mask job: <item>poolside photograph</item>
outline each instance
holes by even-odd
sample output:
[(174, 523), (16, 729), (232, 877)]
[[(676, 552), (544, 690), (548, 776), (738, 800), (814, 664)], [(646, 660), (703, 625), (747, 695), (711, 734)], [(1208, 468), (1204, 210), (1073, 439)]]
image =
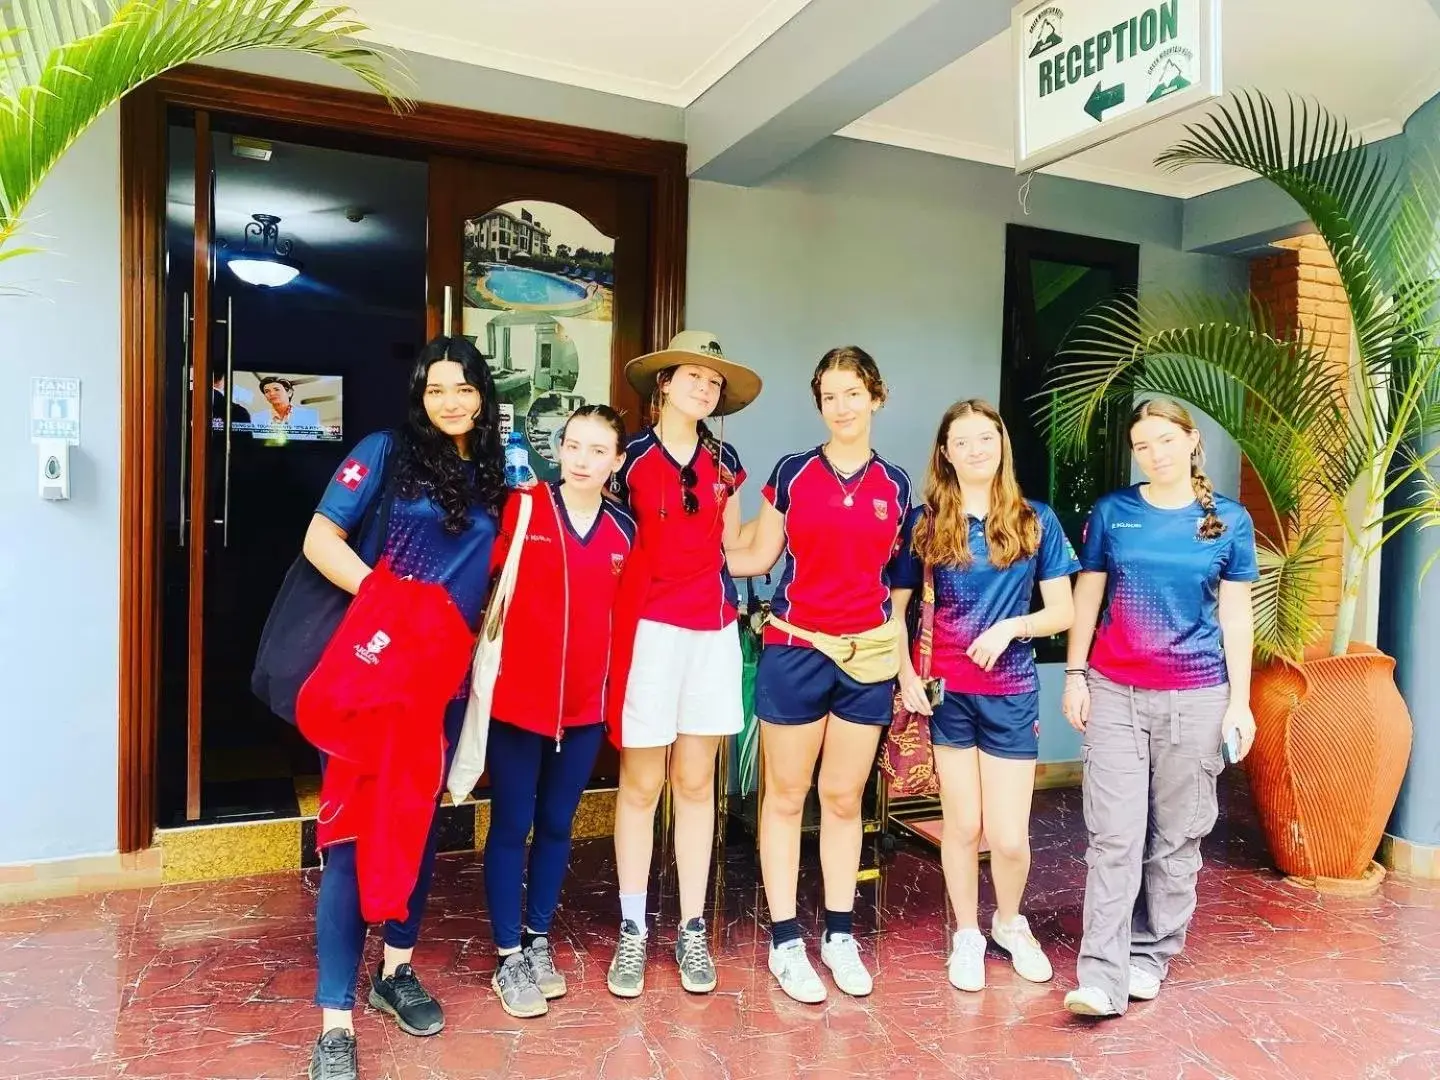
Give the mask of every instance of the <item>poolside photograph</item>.
[(503, 204), (466, 223), (464, 245), (463, 331), (489, 359), (500, 404), (509, 406), (522, 422), (530, 448), (532, 467), (542, 479), (553, 477), (556, 469), (553, 446), (555, 402), (565, 402), (569, 407), (609, 401), (614, 281), (614, 241), (574, 210), (553, 202), (525, 200)]

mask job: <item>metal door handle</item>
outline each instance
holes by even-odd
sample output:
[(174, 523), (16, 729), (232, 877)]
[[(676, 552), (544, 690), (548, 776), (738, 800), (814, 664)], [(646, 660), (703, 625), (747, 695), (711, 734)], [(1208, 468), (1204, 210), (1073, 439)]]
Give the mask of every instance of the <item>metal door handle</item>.
[(222, 546), (228, 548), (231, 479), (232, 423), (234, 359), (233, 354), (233, 296), (227, 296), (226, 327), (226, 360), (224, 445), (223, 509)]
[(182, 386), (180, 404), (180, 473), (179, 496), (179, 546), (183, 548), (187, 545), (186, 526), (188, 502), (190, 415), (190, 399), (193, 393), (193, 372), (191, 364), (191, 295), (187, 290), (182, 297), (182, 351), (181, 360)]
[(442, 335), (448, 337), (452, 335), (453, 325), (453, 286), (446, 285), (444, 289), (443, 300), (443, 310)]

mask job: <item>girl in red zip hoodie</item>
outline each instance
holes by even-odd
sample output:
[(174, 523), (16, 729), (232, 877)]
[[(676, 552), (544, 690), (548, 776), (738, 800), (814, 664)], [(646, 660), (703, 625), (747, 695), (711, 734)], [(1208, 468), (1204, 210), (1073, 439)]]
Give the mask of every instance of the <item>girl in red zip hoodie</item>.
[[(544, 1015), (548, 1000), (564, 995), (567, 982), (557, 968), (548, 934), (567, 868), (573, 818), (602, 742), (608, 697), (624, 693), (624, 671), (611, 666), (612, 642), (635, 631), (616, 616), (637, 525), (627, 509), (603, 493), (623, 462), (624, 426), (609, 406), (589, 405), (577, 410), (566, 423), (559, 452), (561, 480), (510, 496), (492, 557), (492, 570), (502, 567), (511, 544), (523, 542), (515, 589), (507, 613), (487, 746), (487, 768), (491, 785), (491, 820), (485, 852), (485, 888), (498, 959), (492, 984), (505, 1011), (519, 1018)], [(532, 499), (531, 519), (524, 538), (515, 536), (520, 498)], [(521, 915), (522, 878), (526, 867), (526, 839), (532, 830), (524, 920)]]

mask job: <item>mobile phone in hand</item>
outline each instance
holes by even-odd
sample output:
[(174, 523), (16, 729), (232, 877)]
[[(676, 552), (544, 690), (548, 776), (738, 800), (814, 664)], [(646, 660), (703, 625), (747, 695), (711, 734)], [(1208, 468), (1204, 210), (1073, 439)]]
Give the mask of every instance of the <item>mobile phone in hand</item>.
[(939, 677), (924, 680), (924, 686), (928, 701), (932, 708), (938, 708), (943, 702), (945, 691), (945, 680)]
[(1240, 761), (1241, 740), (1239, 728), (1233, 728), (1225, 733), (1222, 743), (1222, 752), (1225, 762), (1229, 765), (1235, 765)]

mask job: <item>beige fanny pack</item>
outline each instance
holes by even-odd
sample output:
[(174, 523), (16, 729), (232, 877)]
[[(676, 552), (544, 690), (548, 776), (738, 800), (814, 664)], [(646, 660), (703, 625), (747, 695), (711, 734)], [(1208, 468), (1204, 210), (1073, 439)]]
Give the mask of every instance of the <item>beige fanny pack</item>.
[(892, 620), (861, 634), (835, 636), (801, 629), (771, 614), (767, 623), (781, 632), (810, 644), (831, 659), (853, 680), (866, 684), (880, 683), (896, 678), (899, 672), (899, 649), (900, 633), (898, 625)]

